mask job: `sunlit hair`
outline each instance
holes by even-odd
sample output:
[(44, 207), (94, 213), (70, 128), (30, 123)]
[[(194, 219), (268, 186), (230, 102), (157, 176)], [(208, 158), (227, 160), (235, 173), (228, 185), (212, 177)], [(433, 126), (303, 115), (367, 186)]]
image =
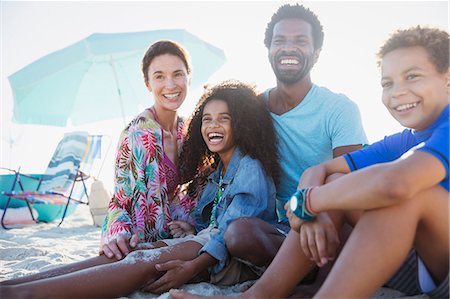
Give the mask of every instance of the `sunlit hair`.
[(167, 40), (161, 40), (156, 42), (149, 47), (144, 56), (142, 60), (141, 67), (145, 82), (148, 82), (148, 70), (150, 65), (154, 58), (158, 56), (166, 54), (170, 54), (178, 57), (181, 59), (185, 66), (188, 74), (191, 74), (191, 70), (190, 59), (188, 52), (178, 43), (173, 41)]
[(213, 100), (223, 100), (228, 106), (231, 118), (231, 125), (234, 141), (244, 155), (248, 155), (253, 158), (260, 161), (267, 175), (271, 176), (275, 182), (278, 182), (279, 170), (277, 144), (277, 140), (271, 117), (263, 101), (257, 97), (254, 87), (238, 81), (232, 80), (228, 80), (207, 89), (201, 97), (193, 114), (188, 123), (188, 129), (180, 157), (180, 167), (181, 183), (191, 182), (197, 174), (210, 173), (205, 170), (215, 169), (220, 159), (218, 155), (210, 151), (203, 139), (201, 131), (203, 111), (206, 104)]
[(428, 53), (430, 61), (436, 68), (439, 73), (446, 73), (449, 67), (449, 35), (446, 31), (435, 28), (430, 28), (418, 26), (410, 28), (398, 30), (392, 34), (388, 40), (382, 45), (377, 55), (378, 57), (378, 65), (381, 65), (381, 61), (385, 55), (399, 48), (416, 47), (423, 47)]
[(265, 37), (264, 42), (265, 46), (269, 49), (272, 41), (274, 26), (280, 21), (286, 19), (299, 19), (304, 21), (310, 24), (312, 29), (313, 41), (315, 50), (321, 49), (323, 44), (324, 36), (323, 28), (316, 14), (315, 14), (310, 10), (302, 5), (296, 4), (295, 5), (285, 4), (278, 9), (273, 15), (270, 22), (267, 25), (265, 33)]

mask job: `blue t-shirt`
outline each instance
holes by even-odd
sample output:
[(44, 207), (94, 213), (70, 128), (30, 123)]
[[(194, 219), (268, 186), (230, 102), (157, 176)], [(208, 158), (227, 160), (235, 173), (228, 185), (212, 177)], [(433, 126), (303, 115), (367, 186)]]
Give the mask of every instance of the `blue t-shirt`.
[(435, 122), (426, 129), (422, 131), (418, 132), (410, 129), (406, 129), (402, 132), (386, 137), (382, 140), (375, 143), (358, 151), (348, 154), (344, 156), (351, 170), (352, 171), (376, 164), (390, 162), (396, 160), (406, 153), (412, 151), (418, 150), (428, 152), (440, 160), (446, 170), (446, 176), (439, 184), (449, 192), (449, 105), (447, 105)]
[[(337, 94), (325, 88), (313, 84), (310, 90), (302, 101), (295, 108), (281, 115), (271, 114), (279, 141), (280, 165), (281, 169), (280, 182), (277, 188), (277, 214), (280, 222), (287, 221), (284, 205), (296, 190), (301, 176), (306, 169), (312, 166), (317, 165), (333, 158), (333, 149), (343, 146), (368, 143), (361, 121), (360, 113), (356, 104), (343, 94)], [(268, 102), (270, 90), (266, 90), (262, 95), (263, 99)]]

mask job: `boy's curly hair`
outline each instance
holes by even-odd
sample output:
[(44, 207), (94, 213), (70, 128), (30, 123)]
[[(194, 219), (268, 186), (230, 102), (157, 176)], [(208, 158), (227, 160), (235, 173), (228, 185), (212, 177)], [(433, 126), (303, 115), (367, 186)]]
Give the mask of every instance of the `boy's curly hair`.
[(187, 135), (183, 144), (180, 156), (180, 169), (181, 183), (184, 184), (191, 181), (196, 177), (209, 175), (211, 169), (215, 169), (220, 160), (218, 155), (210, 151), (204, 141), (201, 133), (202, 117), (205, 105), (212, 100), (222, 100), (226, 102), (230, 111), (233, 134), (235, 144), (239, 147), (242, 153), (260, 161), (266, 173), (277, 183), (279, 178), (279, 171), (277, 142), (277, 138), (270, 114), (262, 100), (258, 98), (254, 87), (236, 80), (228, 80), (214, 86), (206, 90), (200, 99), (194, 112), (188, 123), (188, 128)]
[(267, 49), (269, 49), (272, 41), (274, 27), (279, 21), (287, 19), (299, 19), (304, 21), (310, 24), (312, 29), (313, 41), (315, 50), (321, 49), (323, 45), (324, 35), (323, 28), (316, 14), (309, 9), (301, 5), (297, 4), (293, 5), (289, 4), (286, 4), (279, 7), (277, 11), (273, 14), (271, 20), (267, 25), (265, 33), (264, 43)]
[(385, 55), (399, 48), (414, 47), (423, 47), (428, 53), (430, 61), (436, 68), (439, 73), (443, 73), (447, 71), (449, 67), (449, 35), (446, 31), (435, 28), (417, 26), (406, 29), (401, 29), (394, 32), (386, 42), (381, 47), (377, 54), (378, 58), (378, 65), (381, 66), (381, 61)]

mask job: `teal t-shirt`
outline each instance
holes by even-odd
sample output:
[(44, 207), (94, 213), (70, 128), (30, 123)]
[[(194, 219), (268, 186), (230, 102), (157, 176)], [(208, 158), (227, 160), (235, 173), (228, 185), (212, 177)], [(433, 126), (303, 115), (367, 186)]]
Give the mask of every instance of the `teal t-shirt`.
[[(313, 84), (311, 89), (301, 103), (293, 109), (281, 115), (271, 114), (279, 140), (279, 146), (281, 173), (280, 182), (277, 188), (277, 213), (280, 223), (287, 220), (284, 208), (284, 204), (296, 190), (300, 178), (303, 172), (308, 168), (333, 158), (333, 149), (342, 146), (367, 143), (367, 139), (363, 129), (359, 110), (356, 104), (343, 94), (336, 94), (325, 88)], [(270, 90), (266, 90), (262, 96), (267, 103)]]

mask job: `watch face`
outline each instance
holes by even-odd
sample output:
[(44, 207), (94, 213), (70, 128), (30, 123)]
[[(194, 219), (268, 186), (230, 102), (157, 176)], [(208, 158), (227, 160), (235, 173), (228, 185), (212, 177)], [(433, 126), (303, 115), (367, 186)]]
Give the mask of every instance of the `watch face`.
[(296, 196), (292, 196), (290, 202), (290, 207), (291, 211), (295, 211), (296, 210), (298, 205), (298, 201)]

